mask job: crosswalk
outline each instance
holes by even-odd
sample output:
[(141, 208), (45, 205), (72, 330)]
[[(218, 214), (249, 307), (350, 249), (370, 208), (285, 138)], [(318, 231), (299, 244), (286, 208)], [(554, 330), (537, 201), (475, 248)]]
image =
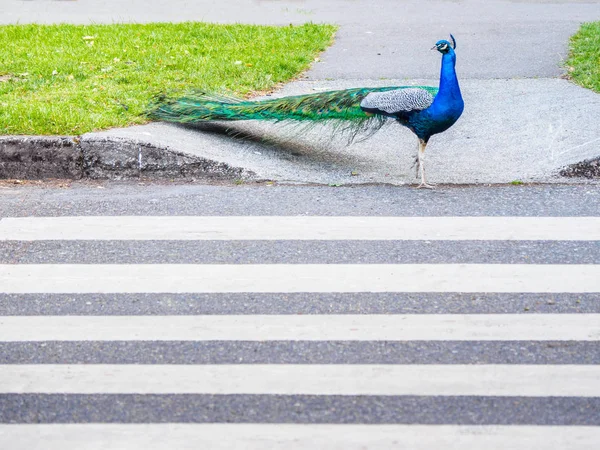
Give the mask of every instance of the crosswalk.
[(276, 216), (73, 216), (69, 217), (0, 217), (0, 246), (16, 251), (0, 253), (0, 449), (187, 449), (269, 449), (466, 449), (597, 448), (600, 441), (600, 217), (436, 217)]

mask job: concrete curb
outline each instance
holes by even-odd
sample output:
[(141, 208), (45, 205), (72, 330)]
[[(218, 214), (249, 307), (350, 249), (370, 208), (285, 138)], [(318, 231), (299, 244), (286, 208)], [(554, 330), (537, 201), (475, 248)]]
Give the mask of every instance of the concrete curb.
[(243, 168), (162, 147), (121, 138), (101, 138), (85, 135), (80, 137), (64, 136), (10, 136), (0, 137), (0, 179), (43, 179), (52, 178), (75, 179), (111, 179), (115, 180), (137, 178), (165, 179), (184, 178), (223, 180), (247, 180), (256, 179), (256, 174)]
[(71, 137), (6, 136), (0, 138), (0, 178), (34, 179), (55, 178), (62, 178), (77, 179), (82, 177), (83, 163), (83, 156), (77, 138)]
[(600, 157), (594, 158), (585, 160), (579, 163), (573, 164), (566, 167), (560, 170), (559, 175), (563, 177), (570, 177), (568, 178), (581, 177), (591, 179), (596, 178), (600, 178)]
[[(0, 179), (27, 179), (31, 180), (56, 178), (69, 179), (101, 179), (120, 180), (140, 178), (151, 179), (166, 179), (187, 178), (199, 180), (231, 181), (242, 180), (247, 181), (260, 179), (256, 172), (240, 167), (236, 167), (224, 162), (201, 157), (167, 147), (154, 145), (136, 140), (118, 137), (99, 137), (92, 135), (84, 135), (80, 137), (66, 136), (8, 136), (0, 137)], [(567, 179), (581, 178), (588, 179), (600, 179), (600, 157), (586, 160), (560, 168), (556, 175)]]

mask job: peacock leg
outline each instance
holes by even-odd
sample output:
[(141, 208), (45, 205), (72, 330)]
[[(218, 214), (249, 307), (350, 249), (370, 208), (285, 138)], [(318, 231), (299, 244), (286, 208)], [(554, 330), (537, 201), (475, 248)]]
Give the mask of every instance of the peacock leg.
[(419, 138), (419, 142), (417, 156), (417, 179), (420, 175), (421, 183), (416, 187), (421, 188), (434, 189), (435, 185), (427, 183), (425, 175), (424, 162), (424, 154), (427, 142)]
[(417, 152), (415, 156), (413, 164), (411, 167), (411, 168), (415, 168), (415, 177), (419, 179), (420, 169), (419, 151), (420, 149), (420, 142), (418, 142), (417, 147)]

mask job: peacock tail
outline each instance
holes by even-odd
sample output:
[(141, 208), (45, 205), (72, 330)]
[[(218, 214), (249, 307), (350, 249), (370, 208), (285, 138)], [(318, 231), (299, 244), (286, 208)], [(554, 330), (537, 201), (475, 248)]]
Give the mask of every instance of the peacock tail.
[(211, 121), (260, 120), (278, 122), (300, 122), (307, 125), (322, 123), (330, 124), (336, 133), (349, 134), (349, 141), (360, 135), (371, 135), (385, 124), (387, 117), (366, 112), (361, 107), (361, 102), (369, 93), (414, 88), (421, 88), (436, 96), (438, 88), (426, 86), (403, 86), (397, 87), (389, 86), (377, 88), (357, 88), (253, 101), (240, 99), (201, 91), (192, 92), (182, 97), (176, 98), (161, 97), (156, 99), (148, 115), (152, 119), (180, 123), (196, 124)]

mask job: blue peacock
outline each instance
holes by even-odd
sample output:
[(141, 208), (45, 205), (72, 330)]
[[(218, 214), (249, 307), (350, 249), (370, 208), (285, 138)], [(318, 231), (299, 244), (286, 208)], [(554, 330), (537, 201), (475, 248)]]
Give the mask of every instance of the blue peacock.
[(200, 123), (210, 121), (262, 120), (279, 122), (328, 123), (333, 125), (335, 131), (350, 133), (350, 141), (360, 134), (371, 135), (391, 119), (411, 130), (418, 137), (418, 148), (415, 160), (417, 178), (421, 178), (418, 188), (433, 188), (426, 180), (424, 164), (424, 152), (430, 137), (448, 129), (458, 120), (465, 108), (455, 70), (456, 56), (456, 39), (450, 34), (451, 41), (439, 40), (432, 49), (437, 49), (442, 55), (441, 71), (439, 88), (424, 86), (397, 86), (370, 88), (357, 88), (255, 101), (248, 101), (201, 91), (192, 92), (182, 97), (170, 98), (163, 96), (156, 99), (149, 113), (152, 119), (181, 123)]

